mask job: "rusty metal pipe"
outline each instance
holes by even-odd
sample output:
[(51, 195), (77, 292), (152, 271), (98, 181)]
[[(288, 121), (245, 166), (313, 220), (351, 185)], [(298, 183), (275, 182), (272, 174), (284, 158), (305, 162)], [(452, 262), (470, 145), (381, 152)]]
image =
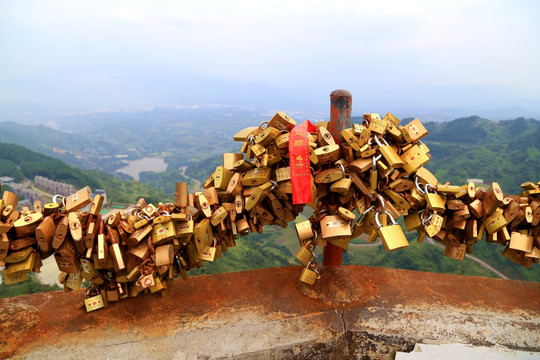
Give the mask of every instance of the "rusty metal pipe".
[[(331, 105), (330, 112), (330, 119), (329, 130), (337, 144), (341, 145), (342, 139), (341, 130), (351, 127), (352, 96), (350, 92), (345, 90), (334, 90), (330, 95), (330, 101)], [(342, 266), (342, 249), (335, 245), (329, 243), (324, 247), (323, 254), (323, 264), (326, 266)]]

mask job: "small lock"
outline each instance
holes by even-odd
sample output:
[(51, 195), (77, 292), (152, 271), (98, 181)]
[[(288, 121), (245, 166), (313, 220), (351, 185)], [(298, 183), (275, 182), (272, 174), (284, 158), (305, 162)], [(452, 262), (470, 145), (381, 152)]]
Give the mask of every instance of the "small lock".
[(315, 257), (315, 255), (313, 251), (315, 249), (315, 245), (310, 241), (303, 246), (299, 249), (299, 250), (295, 255), (296, 259), (298, 259), (303, 265), (307, 267), (310, 261), (311, 262)]
[(311, 261), (302, 271), (299, 280), (309, 285), (314, 285), (315, 281), (320, 278), (320, 275), (317, 269), (315, 264)]
[(351, 176), (347, 175), (345, 177), (333, 183), (330, 187), (330, 191), (340, 194), (344, 195), (348, 193), (352, 184)]
[[(385, 159), (390, 167), (395, 168), (399, 168), (403, 167), (404, 163), (403, 161), (392, 146), (390, 146), (384, 138), (376, 136), (375, 140), (379, 146), (379, 150), (382, 155)], [(381, 143), (381, 139), (384, 144)]]
[(400, 226), (387, 211), (384, 211), (388, 216), (392, 223), (392, 225), (386, 226), (382, 226), (379, 220), (379, 215), (382, 211), (380, 211), (375, 214), (375, 219), (377, 226), (377, 232), (383, 243), (387, 251), (391, 251), (410, 246)]
[(427, 184), (425, 186), (424, 195), (427, 205), (432, 211), (440, 212), (444, 212), (446, 209), (446, 198), (436, 193), (437, 192), (432, 193), (428, 192), (428, 190), (431, 185)]
[(327, 215), (320, 220), (321, 228), (321, 234), (322, 238), (326, 240), (334, 238), (346, 237), (350, 237), (352, 234), (349, 221), (347, 221), (338, 215)]
[(323, 183), (332, 183), (341, 179), (344, 177), (344, 173), (341, 169), (337, 168), (332, 168), (330, 169), (324, 170), (318, 173), (315, 177), (314, 181), (319, 184)]

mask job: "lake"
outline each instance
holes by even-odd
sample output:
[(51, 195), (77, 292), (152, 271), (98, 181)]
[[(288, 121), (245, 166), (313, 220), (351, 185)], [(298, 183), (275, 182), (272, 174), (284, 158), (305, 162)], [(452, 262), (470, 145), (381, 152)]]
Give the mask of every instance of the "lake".
[(135, 180), (139, 180), (139, 174), (144, 171), (160, 172), (167, 170), (167, 165), (163, 158), (154, 158), (146, 157), (141, 159), (135, 160), (127, 161), (129, 165), (119, 169), (115, 171), (121, 172), (132, 176)]

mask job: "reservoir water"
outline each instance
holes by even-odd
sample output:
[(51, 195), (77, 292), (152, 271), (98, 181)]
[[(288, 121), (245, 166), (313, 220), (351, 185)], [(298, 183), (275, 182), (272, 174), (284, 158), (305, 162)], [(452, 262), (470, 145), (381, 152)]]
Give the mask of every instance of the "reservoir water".
[(154, 158), (146, 157), (141, 159), (128, 161), (128, 165), (115, 171), (124, 173), (132, 176), (135, 180), (139, 180), (139, 174), (144, 171), (148, 171), (159, 172), (167, 170), (167, 163), (161, 158)]

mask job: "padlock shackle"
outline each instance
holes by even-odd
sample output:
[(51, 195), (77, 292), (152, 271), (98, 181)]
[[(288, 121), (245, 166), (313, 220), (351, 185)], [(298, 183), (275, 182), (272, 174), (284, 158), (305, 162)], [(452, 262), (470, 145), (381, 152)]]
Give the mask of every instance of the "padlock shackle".
[(425, 192), (421, 187), (419, 183), (419, 178), (417, 177), (415, 177), (415, 183), (416, 187), (421, 194), (425, 194)]
[(385, 137), (374, 136), (374, 138), (376, 142), (379, 146), (380, 147), (382, 147), (383, 145), (381, 144), (381, 140), (383, 141), (385, 145), (384, 146), (389, 146), (388, 142), (383, 138)]
[(382, 154), (377, 155), (379, 156), (373, 156), (372, 158), (373, 162), (373, 166), (372, 170), (375, 171), (376, 171), (376, 164), (378, 160), (382, 157)]
[(392, 225), (396, 225), (397, 223), (390, 213), (390, 212), (386, 211), (379, 210), (381, 211), (377, 211), (375, 215), (375, 221), (378, 229), (382, 227), (382, 224), (380, 223), (379, 216), (380, 213), (384, 213), (388, 215), (392, 222)]
[(58, 194), (57, 194), (53, 196), (52, 201), (54, 203), (58, 203), (57, 200), (59, 197), (61, 200), (61, 202), (64, 207), (65, 207), (66, 203), (66, 197), (62, 195)]

